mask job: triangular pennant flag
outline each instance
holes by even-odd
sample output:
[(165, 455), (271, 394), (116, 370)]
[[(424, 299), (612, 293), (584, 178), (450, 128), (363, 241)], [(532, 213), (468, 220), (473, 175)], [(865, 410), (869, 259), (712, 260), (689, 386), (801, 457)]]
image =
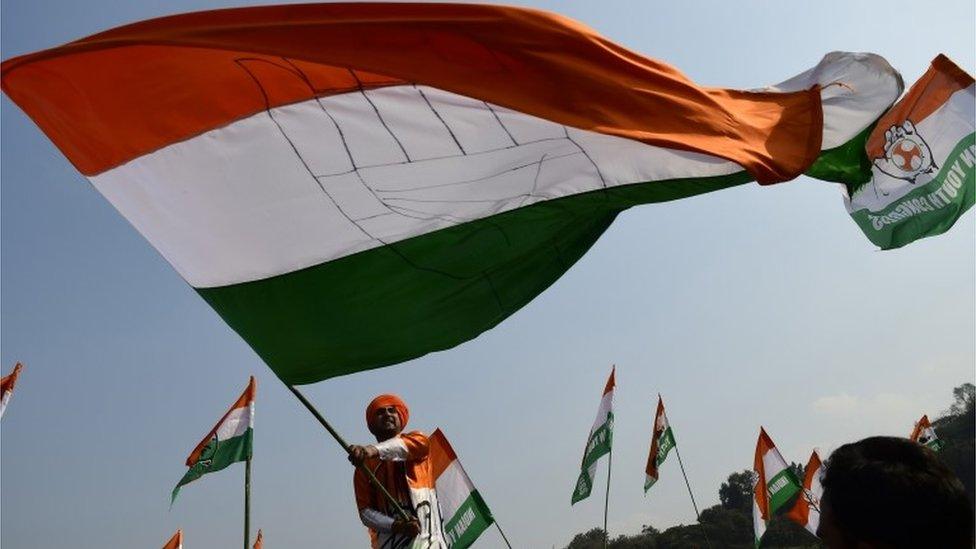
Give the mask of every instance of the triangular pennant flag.
[(651, 445), (647, 461), (644, 489), (645, 493), (658, 479), (658, 468), (665, 460), (671, 450), (675, 447), (676, 443), (673, 432), (670, 426), (664, 409), (663, 400), (660, 395), (655, 416)]
[(761, 428), (756, 448), (754, 463), (754, 478), (753, 517), (756, 547), (758, 548), (772, 514), (788, 502), (801, 488), (793, 472), (763, 428)]
[(0, 416), (1, 418), (11, 398), (18, 376), (23, 367), (21, 363), (18, 362), (9, 375), (0, 378)]
[(256, 381), (251, 375), (248, 386), (237, 400), (204, 438), (197, 445), (186, 460), (186, 464), (189, 469), (172, 492), (171, 502), (175, 500), (182, 486), (199, 478), (205, 474), (221, 470), (235, 462), (248, 460), (252, 455), (253, 422)]
[(796, 501), (787, 516), (816, 536), (819, 524), (820, 514), (820, 502), (823, 491), (821, 481), (823, 473), (823, 468), (821, 460), (817, 452), (813, 451), (805, 469), (802, 495)]
[(581, 466), (581, 471), (572, 496), (571, 505), (590, 496), (597, 464), (599, 458), (609, 453), (612, 447), (613, 415), (612, 407), (615, 384), (615, 366), (606, 383), (596, 417), (588, 437)]
[(430, 449), (429, 454), (435, 479), (435, 489), (441, 512), (446, 539), (451, 549), (466, 549), (494, 522), (490, 510), (461, 465), (453, 449), (442, 432), (438, 428), (429, 438)]

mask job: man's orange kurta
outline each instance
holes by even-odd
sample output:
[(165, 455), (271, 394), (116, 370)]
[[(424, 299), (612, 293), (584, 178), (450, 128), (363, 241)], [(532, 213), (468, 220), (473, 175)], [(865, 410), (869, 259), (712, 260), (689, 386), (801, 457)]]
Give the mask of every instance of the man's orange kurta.
[[(369, 458), (364, 463), (402, 507), (417, 518), (422, 531), (418, 537), (424, 546), (434, 549), (447, 547), (443, 537), (441, 519), (435, 492), (432, 464), (428, 458), (429, 448), (428, 438), (418, 430), (407, 433), (402, 433), (388, 440), (375, 444), (380, 456), (376, 458)], [(406, 540), (396, 539), (389, 528), (397, 514), (389, 506), (385, 497), (372, 485), (364, 472), (357, 467), (354, 476), (354, 488), (360, 517), (368, 528), (373, 549), (402, 546)]]

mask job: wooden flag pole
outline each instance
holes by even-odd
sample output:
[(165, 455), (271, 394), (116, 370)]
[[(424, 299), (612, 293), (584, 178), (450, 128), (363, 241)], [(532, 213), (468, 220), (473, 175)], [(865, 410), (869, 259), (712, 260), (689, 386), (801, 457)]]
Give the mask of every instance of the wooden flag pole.
[(707, 535), (707, 532), (703, 524), (701, 523), (699, 511), (686, 474), (677, 444), (675, 444), (674, 448), (678, 459), (679, 465), (683, 475), (689, 495), (691, 499), (698, 523), (701, 528), (705, 541), (709, 548), (711, 548), (710, 540)]
[(244, 492), (245, 496), (244, 509), (244, 549), (250, 549), (249, 527), (250, 517), (250, 488), (251, 466), (251, 457), (249, 456), (245, 462), (245, 475)]
[[(319, 422), (327, 430), (346, 452), (351, 455), (350, 446), (342, 437), (304, 396), (297, 388), (292, 385), (286, 384), (288, 388)], [(396, 500), (379, 481), (370, 469), (360, 464), (359, 468), (367, 475), (369, 480), (380, 492), (391, 506), (398, 517), (404, 520), (411, 520), (406, 512)]]
[(612, 444), (608, 452), (608, 468), (606, 492), (604, 522), (604, 527), (605, 541), (604, 545), (605, 549), (609, 548), (609, 543), (608, 520), (608, 512), (609, 500), (610, 486), (612, 463)]

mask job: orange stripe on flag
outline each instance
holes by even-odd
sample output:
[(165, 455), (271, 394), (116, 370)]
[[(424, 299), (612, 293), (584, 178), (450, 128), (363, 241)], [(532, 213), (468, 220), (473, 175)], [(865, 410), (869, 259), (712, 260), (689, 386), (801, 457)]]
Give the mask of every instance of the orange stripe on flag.
[(431, 462), (432, 475), (434, 482), (447, 469), (449, 465), (457, 459), (456, 454), (444, 435), (440, 429), (436, 429), (429, 439), (430, 449), (429, 455)]
[(754, 471), (757, 473), (758, 477), (754, 487), (754, 497), (761, 512), (761, 516), (764, 521), (769, 521), (769, 514), (768, 493), (766, 483), (766, 477), (764, 467), (763, 456), (775, 446), (763, 428), (761, 427), (756, 449), (754, 460)]
[(947, 101), (951, 95), (974, 84), (974, 78), (957, 66), (946, 55), (940, 54), (932, 62), (925, 74), (913, 85), (905, 96), (890, 110), (882, 116), (867, 142), (866, 148), (869, 158), (877, 158), (883, 156), (886, 141), (884, 132), (893, 126), (901, 124), (906, 120), (910, 120), (916, 125), (933, 113)]
[(234, 410), (248, 406), (254, 401), (256, 389), (256, 381), (254, 376), (250, 376), (249, 382), (243, 393), (192, 451), (186, 460), (186, 466), (191, 467), (197, 462), (203, 450), (211, 440), (218, 428), (230, 414)]
[(163, 547), (162, 549), (182, 549), (183, 537), (182, 531), (180, 528), (170, 539)]
[[(700, 87), (672, 66), (629, 51), (575, 21), (547, 12), (519, 8), (467, 4), (351, 3), (253, 7), (182, 14), (127, 25), (45, 51), (8, 60), (1, 65), (2, 89), (27, 113), (83, 174), (94, 175), (143, 155), (272, 107), (346, 91), (404, 82), (428, 85), (573, 127), (640, 141), (648, 144), (709, 154), (737, 162), (761, 183), (784, 181), (802, 174), (820, 153), (822, 116), (819, 88), (785, 94)], [(256, 85), (253, 70), (273, 78), (269, 93)]]
[(611, 372), (604, 389), (603, 395), (609, 393), (614, 390), (615, 386), (615, 365), (614, 365)]
[(13, 391), (18, 377), (23, 367), (24, 366), (18, 361), (9, 375), (0, 378), (0, 394)]

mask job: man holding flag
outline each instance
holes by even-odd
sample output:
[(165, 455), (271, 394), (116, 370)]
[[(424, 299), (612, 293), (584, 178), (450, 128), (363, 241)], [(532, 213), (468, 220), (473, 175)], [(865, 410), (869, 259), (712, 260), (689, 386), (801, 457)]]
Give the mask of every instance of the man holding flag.
[[(357, 468), (353, 478), (357, 506), (360, 518), (369, 531), (373, 549), (418, 546), (433, 549), (447, 549), (435, 489), (435, 476), (432, 462), (429, 458), (430, 444), (428, 437), (419, 431), (402, 432), (409, 419), (409, 410), (402, 398), (392, 394), (383, 394), (372, 400), (366, 410), (367, 427), (377, 440), (376, 444), (349, 446), (349, 459)], [(392, 508), (386, 496), (373, 486), (363, 469), (368, 468), (397, 504), (408, 515), (405, 519), (396, 508)]]

